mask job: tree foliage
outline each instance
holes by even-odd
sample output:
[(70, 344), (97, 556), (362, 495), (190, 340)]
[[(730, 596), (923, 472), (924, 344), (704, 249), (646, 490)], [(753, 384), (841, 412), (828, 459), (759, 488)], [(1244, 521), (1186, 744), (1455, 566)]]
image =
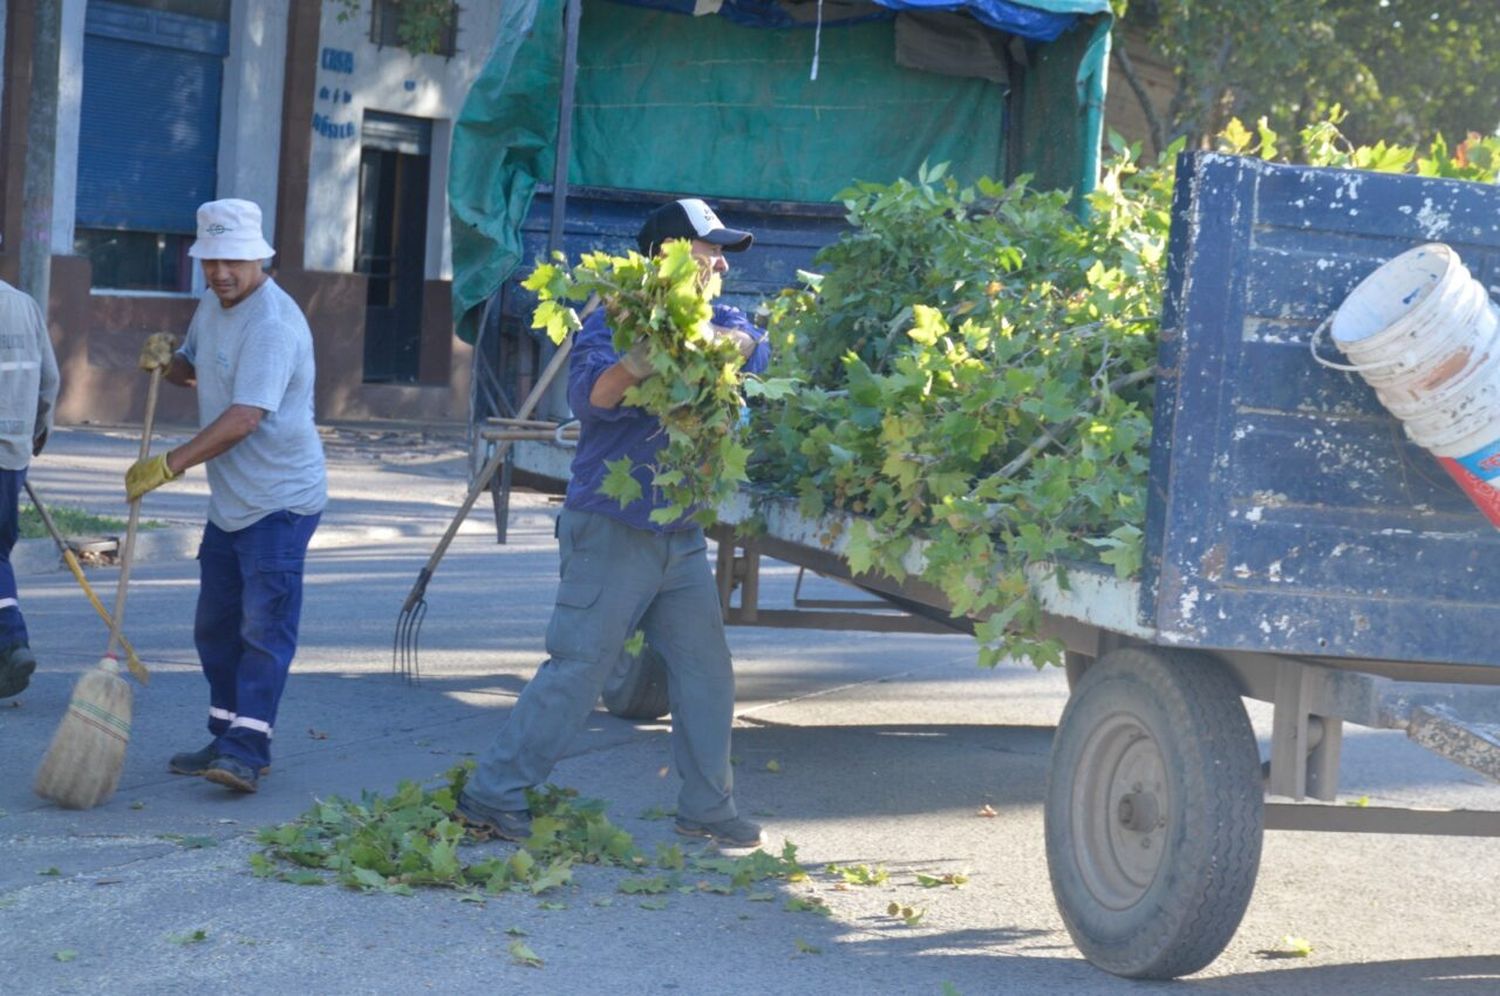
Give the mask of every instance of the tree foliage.
[[(450, 26), (457, 15), (457, 7), (453, 0), (393, 0), (398, 13), (397, 36), (401, 45), (415, 54), (432, 54), (440, 51)], [(337, 19), (342, 23), (358, 15), (362, 7), (361, 0), (327, 0), (337, 11)]]
[[(1340, 107), (1345, 115), (1341, 129), (1355, 145), (1368, 145), (1382, 140), (1402, 145), (1425, 145), (1439, 135), (1455, 145), (1472, 132), (1492, 136), (1500, 125), (1500, 14), (1493, 0), (1117, 0), (1125, 22), (1143, 30), (1150, 45), (1165, 58), (1176, 76), (1176, 90), (1168, 106), (1148, 109), (1160, 122), (1153, 140), (1158, 150), (1179, 136), (1195, 147), (1204, 146), (1234, 117), (1250, 121), (1264, 117), (1276, 132), (1294, 136)], [(1117, 42), (1117, 59), (1129, 75), (1129, 59)]]
[[(975, 619), (982, 663), (1017, 654), (1040, 664), (1061, 659), (1061, 644), (1039, 638), (1038, 579), (1067, 586), (1069, 565), (1096, 560), (1128, 578), (1141, 567), (1158, 322), (1163, 298), (1172, 178), (1172, 150), (1152, 163), (1123, 148), (1114, 153), (1082, 219), (1069, 210), (1066, 195), (984, 180), (964, 188), (937, 168), (889, 185), (861, 184), (842, 194), (853, 231), (816, 258), (821, 274), (772, 302), (770, 327), (782, 372), (804, 381), (796, 391), (755, 411), (752, 480), (775, 495), (796, 496), (805, 516), (830, 515), (851, 572), (903, 579), (911, 569), (946, 596), (955, 613)], [(1317, 122), (1289, 142), (1263, 122), (1252, 130), (1233, 118), (1214, 142), (1222, 151), (1275, 159), (1298, 147), (1310, 164), (1481, 180), (1493, 179), (1500, 162), (1500, 138), (1469, 142), (1455, 152), (1439, 141), (1422, 150), (1390, 144), (1354, 145), (1329, 121)]]

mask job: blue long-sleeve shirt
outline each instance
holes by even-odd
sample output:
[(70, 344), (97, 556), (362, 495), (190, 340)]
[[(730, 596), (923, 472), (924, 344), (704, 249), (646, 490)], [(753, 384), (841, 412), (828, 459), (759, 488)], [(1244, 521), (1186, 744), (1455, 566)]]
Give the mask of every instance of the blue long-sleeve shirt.
[[(690, 513), (666, 525), (650, 522), (651, 511), (668, 505), (658, 489), (651, 487), (651, 467), (668, 440), (658, 419), (639, 407), (621, 404), (614, 408), (602, 408), (591, 404), (589, 398), (599, 376), (621, 358), (613, 346), (613, 335), (600, 308), (586, 318), (575, 339), (569, 369), (569, 403), (581, 426), (564, 507), (607, 515), (633, 527), (660, 533), (691, 528)], [(737, 309), (727, 305), (713, 305), (712, 323), (724, 328), (741, 330), (756, 340), (757, 345), (744, 364), (745, 371), (762, 373), (769, 365), (770, 349), (764, 335)], [(617, 500), (601, 493), (600, 487), (609, 470), (604, 464), (627, 456), (632, 461), (633, 475), (641, 485), (643, 497), (622, 508)]]

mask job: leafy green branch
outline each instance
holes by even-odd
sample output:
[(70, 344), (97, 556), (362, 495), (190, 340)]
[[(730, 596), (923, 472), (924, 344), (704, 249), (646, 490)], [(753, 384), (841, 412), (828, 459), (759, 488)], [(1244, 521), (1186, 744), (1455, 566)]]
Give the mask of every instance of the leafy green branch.
[(623, 402), (640, 408), (660, 421), (664, 440), (652, 466), (635, 465), (626, 457), (607, 462), (608, 474), (600, 490), (624, 507), (645, 497), (647, 487), (655, 489), (660, 498), (649, 518), (666, 525), (689, 515), (705, 526), (713, 522), (717, 506), (747, 479), (748, 448), (742, 441), (741, 413), (747, 392), (772, 397), (787, 390), (784, 385), (758, 383), (752, 391), (743, 390), (741, 370), (744, 360), (732, 339), (714, 331), (710, 302), (720, 291), (719, 277), (701, 266), (686, 240), (673, 240), (653, 259), (632, 252), (620, 258), (603, 253), (588, 253), (570, 270), (563, 259), (539, 265), (523, 284), (541, 299), (532, 322), (558, 343), (582, 324), (569, 302), (581, 303), (598, 294), (617, 350), (622, 355), (644, 344), (656, 374), (627, 389)]
[[(1061, 662), (1062, 646), (1038, 636), (1041, 611), (1034, 584), (1039, 574), (1066, 588), (1069, 564), (1094, 560), (1127, 579), (1141, 568), (1158, 322), (1163, 299), (1174, 159), (1181, 142), (1153, 163), (1140, 162), (1135, 149), (1116, 149), (1082, 219), (1068, 210), (1067, 195), (983, 180), (964, 188), (933, 166), (913, 181), (856, 185), (842, 195), (852, 231), (817, 257), (819, 271), (767, 304), (779, 372), (796, 382), (782, 400), (755, 411), (752, 476), (761, 493), (795, 497), (807, 517), (836, 516), (850, 570), (902, 579), (919, 543), (921, 578), (944, 593), (955, 615), (975, 619), (982, 664), (1017, 655), (1039, 664)], [(1500, 163), (1500, 139), (1473, 137), (1452, 150), (1438, 138), (1424, 151), (1387, 144), (1358, 148), (1340, 134), (1334, 118), (1303, 128), (1296, 143), (1285, 142), (1263, 119), (1252, 129), (1232, 120), (1217, 140), (1221, 152), (1275, 158), (1289, 145), (1304, 150), (1310, 163), (1493, 182)]]

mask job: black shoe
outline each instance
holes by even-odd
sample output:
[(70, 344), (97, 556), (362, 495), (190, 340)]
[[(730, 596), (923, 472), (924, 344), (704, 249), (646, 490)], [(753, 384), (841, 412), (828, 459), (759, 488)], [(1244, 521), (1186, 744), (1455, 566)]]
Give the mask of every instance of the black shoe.
[[(191, 776), (204, 776), (212, 762), (222, 756), (211, 743), (198, 751), (175, 753), (169, 760), (168, 769), (170, 773)], [(260, 767), (259, 775), (264, 776), (270, 773), (270, 765)]]
[(259, 773), (256, 768), (231, 756), (221, 754), (210, 763), (204, 772), (204, 777), (208, 780), (242, 793), (255, 793), (258, 788)]
[(18, 695), (28, 687), (30, 678), (35, 670), (37, 662), (28, 645), (16, 644), (0, 652), (0, 699)]
[(707, 823), (678, 818), (675, 823), (675, 831), (679, 834), (686, 836), (707, 838), (722, 847), (742, 848), (759, 847), (764, 841), (764, 835), (761, 827), (753, 822), (737, 817), (711, 823)]
[(529, 809), (510, 811), (495, 809), (478, 802), (465, 793), (461, 793), (455, 805), (454, 814), (469, 829), (485, 836), (493, 836), (513, 842), (523, 842), (531, 836), (532, 815)]

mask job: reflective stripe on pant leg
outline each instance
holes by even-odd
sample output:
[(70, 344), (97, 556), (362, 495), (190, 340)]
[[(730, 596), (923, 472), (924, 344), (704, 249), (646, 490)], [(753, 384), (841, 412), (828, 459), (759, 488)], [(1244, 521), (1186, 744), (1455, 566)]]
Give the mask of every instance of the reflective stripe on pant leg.
[(665, 545), (661, 536), (627, 526), (601, 514), (563, 510), (560, 520), (561, 579), (546, 641), (549, 658), (533, 676), (468, 782), (467, 792), (486, 805), (505, 810), (525, 809), (525, 790), (542, 784), (581, 730), (627, 640), (660, 584)]
[(200, 582), (194, 624), (194, 640), (204, 675), (209, 685), (210, 699), (208, 729), (216, 739), (226, 733), (237, 712), (235, 677), (243, 647), (240, 634), (242, 584), (240, 570), (231, 535), (210, 522), (205, 528), (197, 557), (200, 571)]
[(734, 677), (721, 614), (717, 588), (706, 557), (706, 546), (700, 529), (672, 535), (673, 547), (664, 587), (642, 619), (648, 642), (661, 655), (667, 667), (674, 761), (682, 780), (677, 811), (684, 818), (711, 823), (736, 817), (730, 756), (734, 703)]
[(19, 605), (17, 584), (11, 563), (10, 556), (19, 535), (19, 493), (24, 483), (26, 471), (0, 469), (0, 651), (16, 644), (29, 644), (29, 637)]
[(296, 647), (302, 600), (303, 572), (306, 548), (320, 517), (279, 511), (233, 534), (243, 590), (239, 633), (242, 649), (235, 676), (236, 717), (218, 743), (218, 750), (257, 767), (270, 764), (270, 742), (279, 705)]

